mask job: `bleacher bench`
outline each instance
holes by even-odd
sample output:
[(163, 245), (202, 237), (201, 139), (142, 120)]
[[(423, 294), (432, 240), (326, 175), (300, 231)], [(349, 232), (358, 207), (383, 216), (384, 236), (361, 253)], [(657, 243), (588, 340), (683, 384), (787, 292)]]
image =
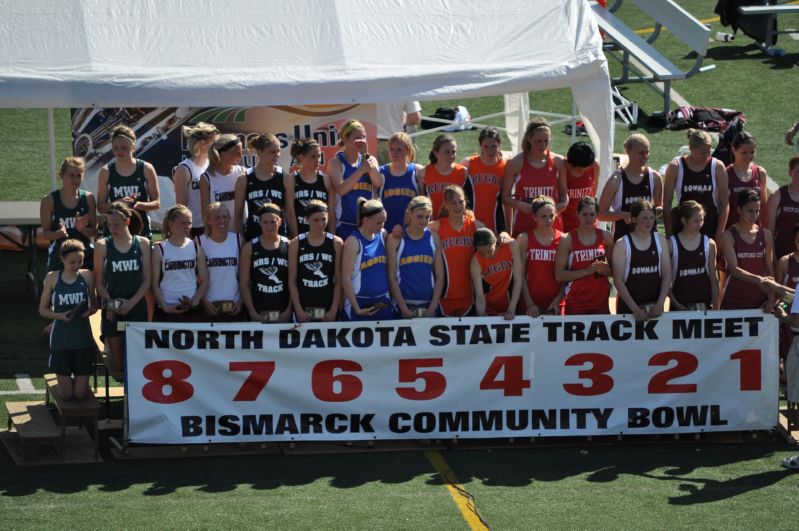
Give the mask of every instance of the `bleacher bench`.
[[(671, 81), (685, 79), (702, 72), (714, 69), (715, 65), (703, 65), (709, 41), (710, 30), (684, 9), (670, 0), (633, 0), (636, 5), (654, 20), (654, 30), (647, 38), (643, 38), (613, 14), (610, 9), (617, 10), (621, 2), (617, 1), (609, 10), (596, 3), (590, 4), (599, 27), (612, 42), (612, 46), (608, 47), (608, 51), (619, 50), (621, 57), (612, 56), (622, 64), (622, 75), (612, 79), (614, 85), (632, 82), (663, 83), (664, 112), (670, 111)], [(677, 66), (651, 45), (659, 35), (663, 27), (667, 27), (671, 33), (690, 48), (697, 56), (694, 64), (690, 69), (684, 70)], [(641, 72), (637, 75), (632, 73), (633, 69), (632, 57), (649, 73)]]
[(799, 14), (799, 4), (772, 4), (766, 5), (739, 6), (738, 10), (742, 16), (767, 16), (765, 41), (756, 41), (757, 45), (765, 52), (770, 55), (774, 55), (775, 48), (772, 45), (773, 40), (776, 35), (797, 32), (793, 29), (779, 31), (776, 27), (776, 19), (778, 15), (791, 14)]

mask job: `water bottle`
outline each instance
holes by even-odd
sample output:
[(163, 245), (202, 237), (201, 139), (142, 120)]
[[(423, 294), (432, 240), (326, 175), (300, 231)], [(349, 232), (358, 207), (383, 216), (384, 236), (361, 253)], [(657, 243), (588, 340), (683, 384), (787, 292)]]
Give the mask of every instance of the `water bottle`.
[(722, 42), (728, 42), (734, 40), (734, 35), (732, 34), (727, 33), (719, 31), (715, 35), (715, 41)]

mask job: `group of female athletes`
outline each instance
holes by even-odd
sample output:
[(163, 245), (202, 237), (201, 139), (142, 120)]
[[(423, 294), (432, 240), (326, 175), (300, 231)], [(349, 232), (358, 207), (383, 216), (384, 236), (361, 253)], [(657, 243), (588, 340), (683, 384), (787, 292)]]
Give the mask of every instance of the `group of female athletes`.
[[(340, 148), (323, 174), (320, 169), (320, 146), (311, 139), (297, 139), (290, 148), (294, 165), (289, 173), (279, 167), (280, 141), (272, 134), (254, 135), (245, 146), (259, 157), (250, 170), (240, 165), (245, 147), (236, 135), (219, 134), (215, 127), (201, 123), (183, 130), (192, 155), (173, 171), (176, 201), (163, 218), (163, 239), (152, 244), (147, 212), (160, 208), (154, 167), (133, 157), (136, 138), (130, 127), (118, 126), (111, 135), (114, 160), (101, 170), (97, 196), (80, 189), (85, 164), (80, 158), (68, 157), (61, 166), (62, 187), (43, 198), (41, 209), (45, 237), (52, 242), (39, 312), (54, 321), (51, 336), (51, 368), (63, 378), (65, 398), (83, 396), (91, 366), (93, 345), (87, 316), (102, 305), (102, 336), (110, 347), (112, 368), (123, 367), (123, 340), (116, 321), (220, 321), (295, 322), (479, 315), (608, 314), (612, 278), (617, 292), (617, 311), (641, 320), (661, 315), (667, 297), (672, 310), (767, 307), (775, 302), (774, 278), (793, 286), (799, 278), (798, 232), (799, 212), (799, 156), (790, 160), (791, 182), (766, 200), (766, 170), (754, 163), (755, 140), (745, 132), (735, 138), (733, 163), (726, 167), (711, 156), (711, 137), (703, 131), (689, 131), (689, 153), (671, 162), (663, 178), (647, 165), (650, 144), (644, 135), (632, 134), (624, 144), (626, 159), (596, 199), (599, 168), (590, 145), (578, 141), (564, 157), (548, 150), (552, 131), (544, 119), (532, 119), (525, 132), (522, 152), (507, 161), (501, 156), (499, 131), (487, 127), (479, 135), (480, 152), (456, 164), (457, 141), (446, 134), (436, 138), (426, 166), (416, 164), (413, 142), (404, 132), (389, 139), (390, 163), (381, 166), (367, 153), (365, 127), (351, 119), (340, 130)], [(103, 238), (97, 239), (96, 210), (105, 216)], [(613, 234), (597, 227), (599, 221), (613, 222)], [(657, 232), (657, 219), (663, 215), (666, 236)], [(662, 210), (676, 198), (677, 208)]]

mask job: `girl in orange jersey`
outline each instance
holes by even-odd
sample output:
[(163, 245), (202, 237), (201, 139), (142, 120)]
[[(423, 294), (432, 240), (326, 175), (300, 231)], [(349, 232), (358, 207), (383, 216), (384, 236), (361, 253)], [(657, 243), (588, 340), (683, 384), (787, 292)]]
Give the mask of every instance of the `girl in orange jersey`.
[(513, 320), (522, 289), (523, 277), (522, 263), (517, 242), (513, 240), (498, 245), (496, 235), (489, 229), (484, 227), (476, 230), (474, 235), (475, 253), (471, 261), (470, 272), (475, 295), (475, 307), (477, 316), (496, 315), (501, 315), (507, 320)]
[(444, 203), (444, 192), (451, 185), (456, 185), (464, 191), (467, 206), (473, 204), (473, 192), (467, 169), (463, 166), (454, 162), (457, 154), (457, 143), (451, 135), (442, 134), (435, 139), (429, 155), (430, 164), (425, 167), (423, 177), (420, 181), (421, 194), (430, 197), (433, 207), (434, 219), (438, 219), (438, 214)]
[(510, 227), (512, 209), (503, 206), (500, 197), (506, 162), (503, 158), (500, 150), (501, 138), (498, 129), (494, 127), (487, 127), (482, 130), (478, 138), (480, 147), (480, 154), (476, 154), (463, 160), (461, 164), (467, 167), (474, 194), (474, 201), (473, 208), (476, 219), (496, 233)]
[(462, 189), (455, 185), (450, 185), (443, 192), (443, 204), (439, 213), (439, 219), (430, 223), (430, 229), (439, 235), (444, 263), (445, 283), (440, 305), (443, 316), (459, 316), (469, 315), (473, 307), (473, 295), (470, 277), (470, 265), (473, 252), (473, 238), (475, 230), (482, 225), (474, 219), (474, 214), (466, 208), (466, 198)]
[(596, 197), (599, 177), (599, 165), (595, 158), (595, 154), (591, 145), (585, 142), (575, 142), (568, 150), (566, 158), (566, 166), (568, 198), (568, 204), (561, 214), (563, 222), (563, 231), (568, 232), (579, 227), (579, 220), (577, 214), (577, 205), (582, 197)]
[(538, 196), (531, 201), (537, 227), (531, 231), (518, 235), (516, 239), (521, 254), (526, 287), (522, 292), (526, 314), (536, 317), (542, 314), (562, 314), (561, 302), (563, 294), (561, 282), (554, 277), (554, 266), (557, 249), (563, 236), (562, 232), (553, 227), (557, 215), (554, 200), (546, 196)]
[[(523, 152), (516, 155), (507, 163), (502, 186), (502, 202), (515, 210), (515, 214), (512, 234), (517, 235), (536, 227), (529, 200), (541, 194), (557, 199), (556, 208), (559, 213), (566, 207), (568, 202), (565, 158), (549, 151), (551, 132), (548, 122), (542, 118), (535, 118), (527, 125), (522, 144)], [(562, 221), (558, 218), (555, 228), (562, 229)]]
[(562, 237), (556, 253), (555, 268), (555, 279), (566, 284), (564, 288), (565, 302), (565, 315), (609, 314), (610, 277), (612, 273), (608, 260), (613, 254), (613, 241), (609, 233), (596, 227), (598, 207), (594, 197), (584, 197), (577, 203), (577, 213), (580, 225)]

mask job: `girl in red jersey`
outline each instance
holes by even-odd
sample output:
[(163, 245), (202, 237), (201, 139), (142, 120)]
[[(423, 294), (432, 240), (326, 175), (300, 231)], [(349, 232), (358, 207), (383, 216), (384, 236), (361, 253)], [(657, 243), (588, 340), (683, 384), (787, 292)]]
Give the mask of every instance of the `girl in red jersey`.
[(596, 197), (600, 169), (598, 163), (595, 159), (595, 154), (591, 145), (585, 142), (575, 142), (568, 150), (566, 158), (568, 204), (561, 214), (563, 225), (563, 232), (568, 232), (579, 227), (579, 220), (577, 214), (577, 206), (581, 197)]
[(704, 208), (698, 203), (689, 199), (677, 206), (671, 216), (673, 221), (672, 236), (668, 239), (672, 270), (672, 286), (669, 294), (670, 309), (680, 311), (718, 309), (719, 281), (716, 271), (716, 245), (712, 239), (701, 233), (701, 228), (704, 221)]
[(799, 155), (790, 158), (789, 169), (790, 183), (781, 187), (769, 197), (767, 205), (766, 226), (773, 235), (775, 257), (780, 258), (793, 250), (792, 232), (793, 228), (799, 221)]
[(651, 202), (640, 200), (631, 206), (630, 214), (634, 230), (616, 242), (613, 249), (612, 264), (614, 283), (617, 293), (617, 314), (632, 314), (637, 322), (652, 318), (657, 318), (662, 314), (665, 301), (668, 294), (671, 277), (671, 267), (665, 238), (652, 230), (655, 223), (655, 207)]
[(739, 221), (723, 234), (721, 243), (727, 265), (728, 274), (720, 309), (740, 309), (763, 308), (770, 311), (775, 301), (774, 295), (770, 293), (768, 277), (773, 277), (773, 239), (770, 231), (757, 225), (757, 221), (760, 213), (760, 197), (757, 191), (749, 189), (741, 192), (738, 196)]
[(604, 186), (599, 201), (599, 209), (598, 220), (614, 222), (613, 233), (614, 242), (632, 230), (630, 223), (630, 209), (633, 203), (639, 199), (643, 199), (652, 202), (655, 206), (657, 216), (662, 215), (663, 205), (663, 184), (660, 174), (647, 165), (650, 153), (650, 143), (646, 136), (635, 132), (624, 141), (624, 149), (628, 161), (614, 173)]
[(562, 237), (557, 249), (554, 274), (557, 281), (566, 283), (564, 290), (566, 315), (610, 314), (609, 303), (611, 267), (607, 260), (613, 255), (613, 241), (609, 233), (596, 227), (598, 207), (595, 197), (584, 197), (578, 201), (577, 212), (580, 225)]
[(692, 129), (688, 131), (689, 154), (674, 160), (669, 164), (665, 173), (664, 192), (664, 223), (667, 236), (671, 236), (671, 210), (673, 198), (679, 204), (687, 200), (693, 200), (701, 204), (705, 211), (705, 221), (701, 231), (718, 242), (725, 229), (729, 208), (729, 195), (727, 173), (722, 162), (712, 157), (712, 137), (704, 130)]
[[(556, 207), (559, 213), (566, 207), (568, 202), (565, 158), (549, 151), (551, 132), (548, 122), (542, 118), (535, 118), (527, 125), (522, 144), (523, 151), (515, 156), (507, 163), (502, 188), (502, 202), (515, 211), (512, 234), (517, 235), (536, 227), (529, 200), (541, 194), (557, 199)], [(558, 219), (554, 228), (562, 229), (562, 222)]]
[(758, 225), (764, 225), (763, 218), (767, 211), (767, 190), (766, 185), (768, 177), (764, 168), (753, 162), (756, 151), (756, 141), (750, 133), (742, 131), (735, 136), (732, 143), (733, 163), (726, 167), (729, 191), (729, 202), (730, 208), (726, 225), (727, 230), (738, 221), (737, 202), (737, 195), (745, 189), (754, 189), (759, 192), (761, 200), (761, 215), (758, 221)]
[(523, 277), (521, 260), (518, 244), (513, 240), (498, 245), (496, 235), (489, 229), (484, 227), (476, 230), (474, 235), (475, 253), (471, 261), (470, 272), (475, 295), (475, 307), (477, 316), (496, 315), (502, 315), (505, 320), (512, 320), (515, 316), (515, 312), (522, 289)]
[(467, 167), (474, 194), (474, 201), (473, 208), (476, 219), (496, 233), (505, 230), (510, 227), (512, 210), (502, 204), (500, 197), (506, 164), (500, 149), (501, 139), (499, 131), (496, 127), (488, 127), (481, 130), (478, 139), (480, 147), (480, 153), (467, 158), (462, 161), (462, 165)]
[(451, 184), (443, 193), (444, 202), (439, 213), (439, 219), (430, 223), (429, 228), (439, 235), (444, 263), (445, 282), (440, 303), (441, 312), (445, 316), (455, 316), (460, 317), (471, 313), (473, 306), (473, 294), (470, 276), (470, 265), (473, 252), (473, 237), (476, 230), (481, 224), (474, 219), (474, 215), (466, 206), (466, 198), (462, 188)]
[(443, 134), (436, 137), (429, 155), (430, 164), (425, 167), (420, 184), (421, 195), (427, 195), (432, 201), (434, 219), (438, 219), (438, 214), (444, 203), (444, 192), (451, 185), (456, 185), (464, 191), (467, 206), (471, 206), (474, 202), (472, 189), (468, 171), (465, 167), (455, 162), (457, 151), (457, 143), (452, 136)]
[(561, 283), (554, 277), (556, 252), (563, 236), (562, 232), (553, 227), (557, 215), (554, 200), (546, 196), (538, 196), (532, 200), (532, 208), (536, 221), (536, 228), (528, 232), (520, 234), (516, 239), (522, 258), (524, 276), (526, 280), (526, 288), (521, 290), (527, 315), (536, 317), (542, 314), (562, 314), (561, 304), (563, 292)]

